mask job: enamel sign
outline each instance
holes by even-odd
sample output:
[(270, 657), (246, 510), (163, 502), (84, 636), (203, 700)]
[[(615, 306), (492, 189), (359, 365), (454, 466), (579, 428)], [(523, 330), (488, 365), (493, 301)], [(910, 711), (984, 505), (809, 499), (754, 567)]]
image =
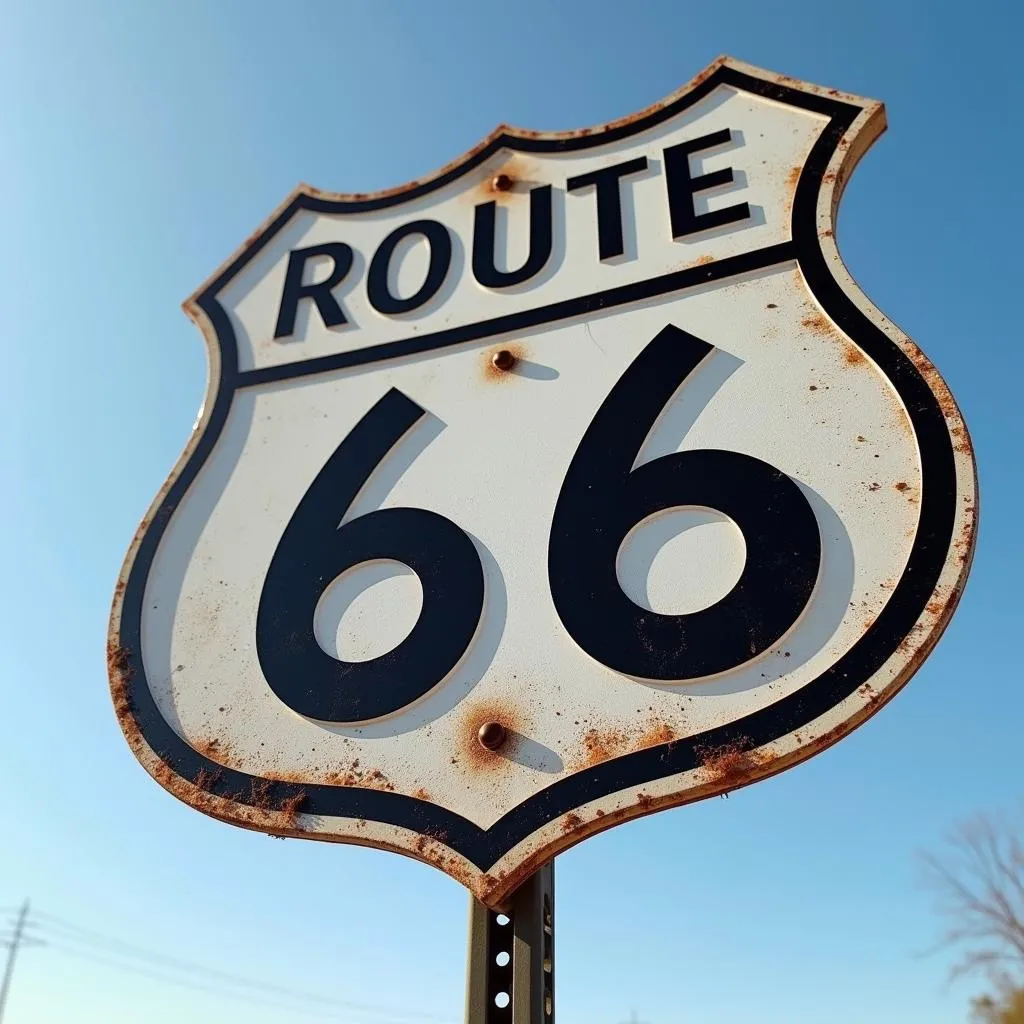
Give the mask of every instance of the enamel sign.
[(541, 133), (504, 127), (435, 175), (386, 192), (347, 196), (302, 186), (185, 306), (207, 340), (210, 368), (207, 398), (189, 444), (133, 541), (114, 599), (109, 650), (114, 706), (136, 757), (174, 795), (224, 821), (276, 834), (365, 844), (414, 856), (445, 870), (495, 907), (532, 871), (581, 838), (632, 817), (729, 791), (807, 759), (862, 723), (907, 682), (936, 643), (956, 605), (973, 555), (976, 503), (974, 461), (966, 429), (947, 387), (919, 348), (868, 302), (840, 261), (834, 235), (838, 198), (857, 161), (885, 126), (882, 105), (721, 59), (673, 96), (627, 119), (576, 132)]

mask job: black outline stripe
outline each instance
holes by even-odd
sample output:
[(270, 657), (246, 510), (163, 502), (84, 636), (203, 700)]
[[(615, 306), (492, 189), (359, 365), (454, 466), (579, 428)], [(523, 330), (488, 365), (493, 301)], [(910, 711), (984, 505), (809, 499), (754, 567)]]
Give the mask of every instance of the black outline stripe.
[[(174, 480), (138, 546), (124, 591), (119, 634), (128, 659), (129, 695), (138, 726), (150, 747), (179, 775), (192, 781), (203, 768), (217, 773), (212, 793), (244, 804), (253, 777), (221, 766), (199, 755), (163, 720), (147, 683), (141, 655), (142, 604), (149, 570), (167, 523), (216, 444), (236, 387), (279, 379), (262, 370), (239, 374), (232, 323), (215, 296), (300, 209), (331, 213), (378, 209), (401, 204), (440, 188), (477, 166), (502, 147), (525, 152), (560, 152), (602, 145), (646, 130), (694, 104), (722, 84), (826, 116), (831, 119), (813, 147), (797, 188), (792, 215), (793, 242), (732, 259), (758, 258), (760, 267), (795, 257), (814, 296), (842, 330), (861, 347), (893, 384), (906, 408), (919, 443), (923, 484), (919, 526), (906, 570), (879, 619), (838, 663), (788, 698), (739, 721), (685, 740), (629, 754), (562, 779), (512, 809), (489, 829), (483, 829), (450, 810), (400, 794), (339, 787), (275, 783), (271, 795), (275, 799), (306, 793), (305, 811), (315, 814), (365, 819), (445, 836), (444, 843), (484, 871), (520, 842), (557, 817), (605, 795), (693, 769), (698, 766), (697, 748), (720, 746), (744, 737), (761, 746), (811, 722), (849, 696), (891, 656), (921, 615), (942, 570), (952, 540), (957, 484), (951, 442), (936, 396), (906, 355), (854, 304), (835, 280), (818, 244), (816, 226), (817, 199), (824, 174), (840, 140), (862, 108), (760, 79), (721, 67), (694, 90), (647, 117), (604, 133), (558, 140), (532, 139), (503, 135), (441, 177), (397, 195), (361, 201), (338, 201), (299, 195), (196, 300), (213, 324), (221, 354), (221, 377), (208, 424), (180, 475)], [(395, 357), (638, 300), (618, 288), (548, 307), (545, 321), (534, 311), (513, 316), (528, 318), (511, 326), (507, 317), (461, 329), (466, 336), (446, 332), (375, 348), (373, 359)], [(741, 272), (742, 263), (724, 260), (719, 263), (683, 271), (634, 286), (642, 299)], [(313, 372), (369, 361), (368, 350), (325, 358)]]
[(243, 371), (238, 374), (235, 387), (245, 387), (298, 378), (383, 360), (407, 356), (507, 333), (519, 332), (541, 325), (597, 312), (776, 265), (796, 258), (796, 249), (792, 242), (783, 242), (707, 264), (671, 272), (661, 276), (490, 319), (430, 333), (291, 363)]

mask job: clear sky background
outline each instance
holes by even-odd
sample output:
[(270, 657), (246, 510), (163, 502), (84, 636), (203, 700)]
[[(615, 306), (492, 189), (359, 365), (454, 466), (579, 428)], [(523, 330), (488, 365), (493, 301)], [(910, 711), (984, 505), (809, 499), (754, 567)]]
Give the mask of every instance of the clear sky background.
[[(8, 1024), (171, 1024), (207, 1022), (462, 1020), (467, 896), (437, 870), (381, 852), (298, 841), (278, 842), (204, 818), (161, 791), (135, 763), (112, 716), (103, 661), (106, 619), (115, 578), (133, 530), (182, 448), (205, 390), (205, 346), (178, 306), (300, 180), (346, 192), (385, 188), (432, 171), (504, 121), (532, 128), (575, 128), (631, 113), (671, 92), (722, 52), (791, 75), (886, 101), (891, 129), (862, 162), (845, 196), (838, 237), (846, 261), (872, 300), (921, 344), (954, 389), (977, 443), (982, 489), (982, 540), (962, 608), (934, 655), (902, 696), (852, 737), (797, 769), (732, 796), (644, 819), (588, 841), (558, 859), (557, 993), (561, 1024), (619, 1024), (634, 1011), (644, 1023), (951, 1024), (965, 1020), (972, 984), (945, 987), (946, 957), (921, 957), (938, 933), (929, 895), (917, 886), (914, 854), (974, 809), (1011, 807), (1022, 791), (1021, 554), (1021, 215), (1022, 103), (1019, 5), (986, 3), (528, 2), (511, 3), (5, 0), (0, 6), (0, 309), (2, 313), (0, 603), (0, 908), (32, 898), (51, 946), (23, 951), (9, 1004)], [(251, 988), (241, 993), (279, 1005), (244, 1003), (217, 980), (136, 961), (155, 976), (126, 973), (124, 955), (60, 921), (160, 953), (337, 1001), (316, 1006)]]

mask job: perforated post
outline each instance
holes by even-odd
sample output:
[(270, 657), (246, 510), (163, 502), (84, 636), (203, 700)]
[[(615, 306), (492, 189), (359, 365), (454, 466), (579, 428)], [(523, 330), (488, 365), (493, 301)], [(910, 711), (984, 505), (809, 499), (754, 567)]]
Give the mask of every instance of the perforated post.
[(554, 1024), (554, 872), (552, 863), (537, 871), (513, 894), (507, 914), (496, 913), (475, 899), (471, 899), (466, 1014), (466, 1024)]

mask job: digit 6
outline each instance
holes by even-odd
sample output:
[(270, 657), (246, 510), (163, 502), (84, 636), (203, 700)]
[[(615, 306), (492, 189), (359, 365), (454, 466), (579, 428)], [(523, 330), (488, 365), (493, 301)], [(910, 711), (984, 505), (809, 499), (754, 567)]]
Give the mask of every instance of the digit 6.
[[(552, 598), (563, 625), (579, 646), (610, 669), (647, 679), (681, 681), (725, 672), (762, 653), (786, 633), (799, 618), (811, 595), (820, 569), (821, 539), (813, 509), (796, 484), (778, 469), (752, 456), (719, 449), (694, 450), (666, 455), (632, 470), (636, 455), (667, 401), (713, 348), (705, 342), (669, 324), (648, 344), (612, 389), (589, 426), (571, 462), (556, 504), (549, 541), (548, 568)], [(746, 545), (746, 562), (740, 578), (730, 593), (713, 605), (692, 614), (666, 615), (640, 608), (621, 591), (616, 574), (616, 557), (626, 534), (652, 513), (679, 506), (712, 508), (729, 517), (741, 529)]]
[[(449, 673), (468, 647), (476, 631), (484, 604), (484, 577), (480, 559), (470, 538), (455, 524), (437, 513), (415, 508), (379, 509), (339, 526), (343, 516), (378, 464), (425, 412), (421, 407), (393, 388), (369, 410), (337, 448), (308, 489), (286, 527), (272, 559), (259, 601), (256, 632), (257, 654), (267, 682), (278, 697), (300, 715), (327, 722), (362, 723), (392, 713), (422, 697)], [(424, 592), (421, 614), (409, 635), (393, 651), (364, 662), (343, 662), (323, 652), (314, 635), (314, 615), (321, 596), (337, 575), (363, 562), (385, 558), (399, 561), (416, 572)]]

